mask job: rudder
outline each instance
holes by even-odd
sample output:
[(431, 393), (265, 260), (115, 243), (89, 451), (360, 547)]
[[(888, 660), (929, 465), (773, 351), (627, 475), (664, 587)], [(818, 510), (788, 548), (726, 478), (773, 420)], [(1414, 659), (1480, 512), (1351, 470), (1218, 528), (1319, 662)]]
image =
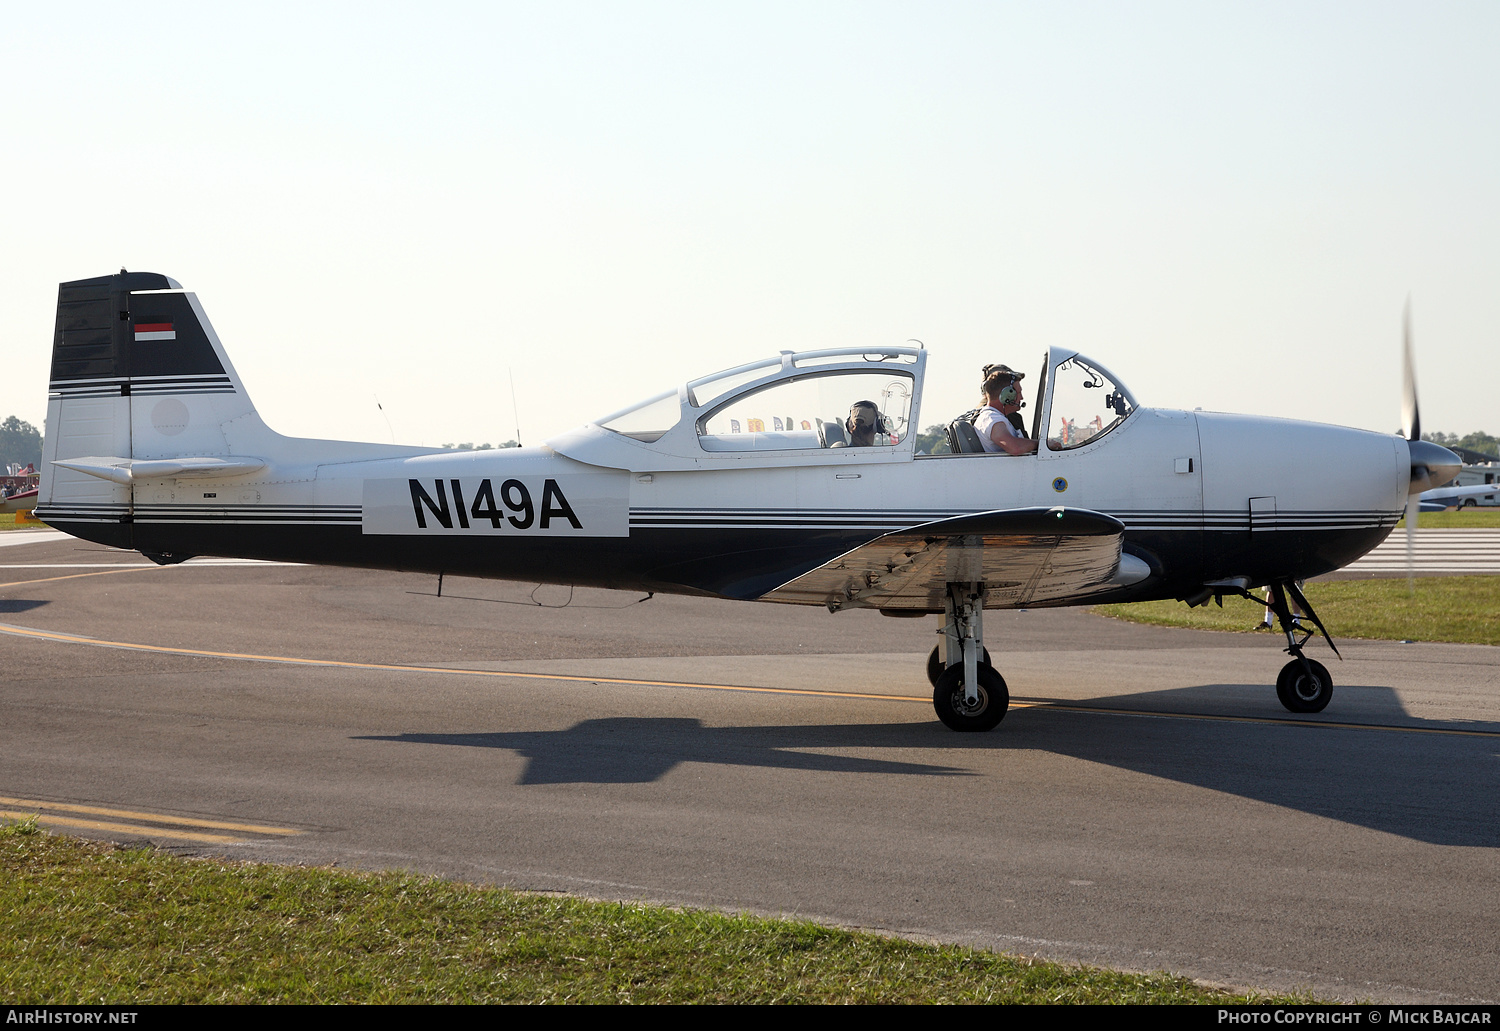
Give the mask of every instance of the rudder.
[(122, 271), (115, 275), (60, 284), (49, 388), (48, 411), (37, 516), (87, 539), (129, 549), (134, 500), (129, 466), (134, 460), (230, 455), (225, 426), (255, 411), (196, 297), (164, 275)]

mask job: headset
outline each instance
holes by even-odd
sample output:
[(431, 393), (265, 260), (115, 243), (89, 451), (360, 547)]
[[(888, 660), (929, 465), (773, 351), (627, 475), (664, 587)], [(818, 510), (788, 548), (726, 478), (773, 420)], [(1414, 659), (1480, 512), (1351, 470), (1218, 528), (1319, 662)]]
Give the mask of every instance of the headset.
[(986, 365), (983, 370), (984, 378), (986, 382), (993, 376), (1008, 375), (1006, 386), (1001, 389), (996, 396), (1000, 404), (1018, 405), (1018, 408), (1025, 408), (1025, 402), (1018, 402), (1019, 393), (1016, 385), (1021, 377), (1002, 366)]
[(874, 402), (867, 400), (860, 400), (851, 405), (851, 413), (845, 423), (845, 429), (851, 440), (855, 429), (853, 414), (855, 409), (864, 408), (870, 410), (874, 416), (874, 433), (891, 434), (890, 421), (880, 412), (879, 408)]

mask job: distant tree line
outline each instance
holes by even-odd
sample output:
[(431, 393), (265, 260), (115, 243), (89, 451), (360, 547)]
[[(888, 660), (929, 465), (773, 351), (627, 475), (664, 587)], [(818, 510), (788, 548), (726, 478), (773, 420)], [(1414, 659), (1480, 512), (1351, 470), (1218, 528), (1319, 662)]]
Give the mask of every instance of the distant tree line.
[(1479, 431), (1475, 431), (1463, 437), (1453, 434), (1447, 434), (1442, 432), (1426, 433), (1422, 435), (1423, 439), (1448, 447), (1456, 446), (1483, 453), (1500, 458), (1500, 438)]
[(514, 440), (510, 440), (498, 445), (486, 443), (476, 445), (471, 442), (465, 442), (456, 444), (450, 443), (443, 444), (442, 448), (463, 451), (482, 451), (486, 450), (519, 447), (519, 443)]
[(42, 436), (39, 430), (33, 425), (13, 415), (0, 422), (0, 473), (9, 463), (31, 464), (39, 468), (41, 463), (42, 447)]
[(946, 425), (932, 425), (918, 433), (915, 448), (916, 452), (920, 454), (949, 454), (950, 450), (947, 440), (946, 431)]

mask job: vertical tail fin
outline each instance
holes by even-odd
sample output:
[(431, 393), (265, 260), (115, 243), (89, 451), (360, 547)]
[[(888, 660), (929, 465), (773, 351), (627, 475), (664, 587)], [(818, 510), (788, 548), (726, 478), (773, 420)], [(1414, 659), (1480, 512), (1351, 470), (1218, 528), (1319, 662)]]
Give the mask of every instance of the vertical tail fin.
[(129, 464), (137, 459), (230, 456), (226, 425), (255, 411), (196, 297), (164, 275), (122, 272), (118, 274), (60, 284), (37, 516), (79, 535), (120, 547), (130, 547), (133, 500)]

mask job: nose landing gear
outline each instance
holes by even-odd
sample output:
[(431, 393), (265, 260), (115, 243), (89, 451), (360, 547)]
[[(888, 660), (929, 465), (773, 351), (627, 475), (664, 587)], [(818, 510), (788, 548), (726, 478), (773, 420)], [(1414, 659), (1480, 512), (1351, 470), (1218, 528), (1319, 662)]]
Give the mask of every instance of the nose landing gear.
[(1319, 662), (1299, 657), (1285, 665), (1278, 676), (1276, 688), (1278, 697), (1285, 708), (1292, 712), (1307, 713), (1322, 711), (1331, 699), (1333, 690), (1332, 680), (1326, 668)]
[[(1262, 629), (1270, 629), (1270, 615), (1274, 614), (1287, 641), (1286, 652), (1293, 657), (1279, 672), (1276, 688), (1278, 699), (1287, 710), (1297, 713), (1321, 712), (1329, 703), (1333, 693), (1333, 682), (1327, 668), (1320, 663), (1305, 656), (1304, 647), (1315, 633), (1321, 633), (1335, 654), (1340, 657), (1337, 647), (1294, 579), (1283, 579), (1266, 584), (1267, 597), (1264, 604), (1268, 611)], [(1250, 580), (1246, 576), (1209, 583), (1200, 595), (1187, 599), (1190, 605), (1204, 604), (1209, 597), (1218, 596), (1222, 605), (1222, 594), (1235, 594), (1253, 602), (1260, 602), (1249, 590)]]
[[(1278, 698), (1287, 710), (1297, 713), (1318, 713), (1328, 705), (1333, 693), (1333, 683), (1327, 669), (1320, 663), (1305, 656), (1303, 649), (1314, 633), (1295, 618), (1288, 603), (1288, 597), (1323, 635), (1337, 656), (1338, 649), (1294, 580), (1288, 580), (1270, 583), (1268, 604), (1280, 623), (1288, 643), (1287, 652), (1294, 657), (1283, 668), (1278, 676), (1276, 688)], [(1296, 637), (1299, 632), (1303, 635), (1300, 640)]]

